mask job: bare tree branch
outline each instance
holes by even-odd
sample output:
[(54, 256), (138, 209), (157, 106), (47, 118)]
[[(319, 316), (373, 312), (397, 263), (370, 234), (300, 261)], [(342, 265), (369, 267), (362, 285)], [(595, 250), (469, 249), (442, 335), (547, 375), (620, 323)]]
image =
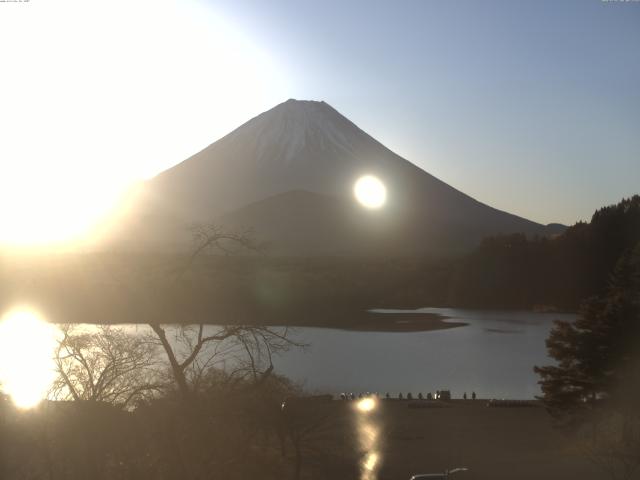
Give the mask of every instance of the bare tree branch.
[(63, 326), (64, 337), (60, 340), (56, 353), (55, 364), (60, 377), (55, 381), (51, 391), (51, 397), (58, 399), (70, 398), (74, 400), (103, 401), (126, 407), (132, 401), (158, 390), (160, 383), (157, 377), (157, 361), (155, 345), (150, 344), (141, 336), (129, 334), (116, 327), (108, 326), (97, 326), (95, 331), (82, 331), (77, 327)]

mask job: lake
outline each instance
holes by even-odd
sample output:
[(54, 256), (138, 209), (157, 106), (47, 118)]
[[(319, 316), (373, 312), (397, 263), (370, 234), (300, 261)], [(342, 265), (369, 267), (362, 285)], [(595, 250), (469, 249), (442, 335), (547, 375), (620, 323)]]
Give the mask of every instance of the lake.
[[(457, 398), (475, 391), (480, 398), (530, 399), (541, 393), (532, 366), (550, 364), (544, 343), (555, 319), (573, 321), (576, 315), (569, 314), (429, 308), (414, 310), (377, 310), (379, 316), (389, 312), (389, 322), (398, 322), (398, 314), (409, 316), (416, 313), (438, 314), (448, 318), (444, 322), (468, 324), (460, 327), (425, 331), (403, 332), (359, 331), (324, 328), (297, 328), (290, 332), (294, 339), (309, 346), (303, 350), (295, 349), (274, 358), (275, 371), (305, 386), (306, 391), (337, 394), (341, 392), (378, 392), (383, 395), (388, 392), (395, 397), (401, 392), (405, 396), (410, 391), (413, 395), (447, 389)], [(151, 333), (147, 325), (119, 325), (130, 334)], [(176, 326), (166, 326), (170, 343), (175, 343), (173, 332)], [(43, 371), (51, 371), (51, 359), (47, 356)], [(96, 326), (85, 324), (76, 328), (94, 330)], [(207, 326), (207, 332), (221, 327)], [(230, 362), (233, 363), (233, 354), (227, 352)]]
[(286, 353), (274, 361), (277, 371), (304, 385), (308, 390), (322, 392), (388, 392), (395, 396), (400, 392), (404, 394), (449, 389), (455, 397), (475, 391), (480, 398), (500, 398), (529, 399), (541, 393), (532, 366), (551, 363), (546, 351), (545, 341), (555, 319), (572, 321), (576, 316), (572, 314), (540, 313), (517, 311), (496, 311), (435, 308), (424, 308), (410, 311), (383, 310), (390, 313), (411, 312), (437, 313), (449, 317), (448, 321), (465, 322), (467, 326), (436, 331), (401, 333), (352, 331), (318, 328), (297, 328), (295, 338), (311, 345), (305, 351), (295, 350)]

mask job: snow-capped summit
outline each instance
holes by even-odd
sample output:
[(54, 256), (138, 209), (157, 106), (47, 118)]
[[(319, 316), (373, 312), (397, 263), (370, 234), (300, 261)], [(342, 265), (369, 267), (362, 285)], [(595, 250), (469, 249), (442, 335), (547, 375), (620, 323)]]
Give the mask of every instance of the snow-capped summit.
[[(393, 252), (398, 255), (470, 248), (486, 235), (513, 232), (545, 234), (543, 226), (487, 206), (456, 190), (389, 150), (323, 101), (303, 101), (291, 99), (257, 116), (195, 155), (162, 173), (147, 183), (147, 198), (133, 209), (134, 224), (141, 225), (156, 243), (171, 240), (190, 223), (215, 221), (230, 225), (252, 227), (283, 253), (311, 253), (316, 254)], [(374, 215), (356, 206), (352, 196), (354, 181), (366, 174), (378, 176), (386, 185), (388, 202), (386, 206)], [(126, 237), (141, 240), (144, 235), (127, 233)], [(331, 243), (311, 240), (332, 236)]]
[(283, 150), (277, 161), (285, 165), (289, 164), (295, 160), (300, 161), (305, 159), (297, 156), (306, 148), (312, 149), (353, 151), (358, 138), (357, 127), (323, 101), (302, 101), (290, 99), (271, 110), (253, 119), (239, 129), (230, 134), (226, 140), (231, 142), (236, 139), (241, 142), (245, 142), (248, 135), (255, 143), (256, 155), (256, 161), (271, 158), (270, 149), (275, 144), (281, 145)]

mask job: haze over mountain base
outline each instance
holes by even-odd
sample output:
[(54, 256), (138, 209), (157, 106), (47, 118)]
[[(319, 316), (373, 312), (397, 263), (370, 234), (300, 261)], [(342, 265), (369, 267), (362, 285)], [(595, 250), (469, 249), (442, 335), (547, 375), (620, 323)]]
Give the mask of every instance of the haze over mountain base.
[[(545, 226), (490, 207), (462, 193), (392, 152), (324, 102), (288, 100), (251, 120), (195, 155), (147, 182), (142, 194), (130, 208), (129, 214), (112, 233), (107, 243), (127, 249), (159, 249), (188, 248), (190, 241), (188, 227), (194, 223), (215, 223), (237, 231), (251, 230), (257, 241), (268, 246), (268, 252), (280, 255), (341, 255), (406, 256), (461, 253), (475, 247), (485, 236), (503, 233), (521, 233), (544, 236), (562, 231), (562, 226)], [(381, 181), (386, 189), (386, 203), (380, 209), (370, 210), (357, 203), (353, 196), (354, 183), (364, 175), (373, 175)]]

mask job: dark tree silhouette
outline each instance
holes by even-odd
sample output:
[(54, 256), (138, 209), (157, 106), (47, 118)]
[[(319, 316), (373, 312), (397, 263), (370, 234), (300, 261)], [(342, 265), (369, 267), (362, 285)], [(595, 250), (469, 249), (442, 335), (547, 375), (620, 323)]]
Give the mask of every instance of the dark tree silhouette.
[[(195, 326), (183, 326), (177, 329), (175, 343), (171, 343), (163, 326), (153, 323), (149, 324), (155, 335), (155, 339), (166, 355), (174, 381), (179, 392), (184, 396), (188, 396), (196, 387), (209, 368), (215, 364), (215, 360), (221, 351), (232, 358), (232, 376), (245, 378), (248, 374), (255, 383), (262, 383), (273, 371), (272, 358), (274, 354), (284, 351), (294, 346), (304, 346), (288, 337), (288, 328), (279, 329), (256, 325), (228, 325), (213, 329), (207, 329), (202, 323)], [(192, 226), (194, 244), (193, 251), (183, 268), (179, 268), (176, 282), (181, 282), (186, 272), (195, 270), (198, 258), (212, 251), (229, 255), (247, 251), (260, 252), (259, 248), (252, 240), (248, 232), (237, 233), (229, 232), (216, 224)]]
[(640, 243), (633, 251), (625, 253), (618, 263), (605, 295), (587, 300), (583, 303), (579, 317), (574, 323), (558, 321), (546, 342), (551, 357), (558, 361), (558, 365), (534, 368), (540, 376), (545, 404), (556, 416), (591, 408), (602, 400), (611, 398), (617, 387), (638, 381), (628, 375), (638, 358), (637, 338), (640, 331)]
[(166, 355), (177, 390), (184, 396), (188, 396), (199, 387), (211, 368), (214, 368), (222, 362), (230, 369), (229, 378), (235, 380), (249, 379), (256, 385), (265, 381), (273, 372), (273, 355), (287, 350), (293, 347), (301, 347), (305, 345), (290, 338), (286, 327), (279, 328), (251, 325), (239, 325), (216, 327), (209, 327), (209, 334), (205, 325), (175, 327), (175, 343), (171, 343), (163, 326), (151, 324), (152, 329), (156, 336), (155, 340), (159, 343)]
[(478, 248), (457, 263), (449, 281), (448, 303), (456, 306), (512, 308), (554, 307), (575, 312), (584, 299), (605, 293), (609, 276), (623, 252), (633, 248), (640, 239), (640, 196), (636, 195), (617, 204), (597, 209), (589, 223), (579, 222), (554, 238), (528, 238), (522, 234), (501, 235), (484, 239)]
[(151, 344), (141, 335), (127, 333), (118, 327), (103, 325), (95, 327), (95, 331), (87, 331), (79, 327), (67, 325), (62, 327), (63, 337), (56, 348), (55, 362), (58, 376), (51, 389), (51, 397), (58, 400), (105, 402), (124, 408), (128, 408), (137, 402), (156, 394), (164, 387), (157, 374), (158, 369), (155, 345)]
[(583, 302), (579, 318), (574, 323), (557, 322), (546, 342), (550, 356), (557, 361), (557, 365), (534, 368), (541, 378), (540, 383), (543, 393), (542, 400), (559, 425), (570, 428), (585, 438), (584, 447), (587, 456), (614, 478), (631, 478), (640, 465), (640, 347), (637, 342), (640, 337), (640, 242), (633, 251), (625, 252), (618, 262), (605, 294)]

